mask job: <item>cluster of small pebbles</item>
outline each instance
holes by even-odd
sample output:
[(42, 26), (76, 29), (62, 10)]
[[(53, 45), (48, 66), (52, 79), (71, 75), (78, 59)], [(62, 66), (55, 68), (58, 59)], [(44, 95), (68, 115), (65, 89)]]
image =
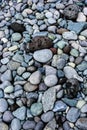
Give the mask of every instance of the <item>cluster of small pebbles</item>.
[(0, 0), (0, 130), (87, 130), (87, 0)]

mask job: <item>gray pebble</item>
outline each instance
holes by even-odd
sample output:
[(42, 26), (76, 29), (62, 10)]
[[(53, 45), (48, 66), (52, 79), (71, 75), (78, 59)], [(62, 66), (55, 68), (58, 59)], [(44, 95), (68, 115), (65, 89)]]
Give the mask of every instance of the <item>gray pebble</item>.
[(11, 123), (11, 129), (14, 130), (20, 130), (21, 128), (21, 123), (19, 119), (15, 118), (14, 118)]
[(5, 112), (7, 110), (8, 106), (8, 104), (6, 100), (2, 98), (0, 98), (0, 112)]
[(54, 106), (53, 111), (55, 112), (60, 111), (58, 112), (65, 111), (67, 108), (67, 106), (64, 102), (60, 101), (56, 101)]
[(13, 116), (11, 112), (12, 111), (5, 111), (3, 115), (3, 121), (8, 122), (6, 123), (10, 123), (12, 121), (13, 117)]
[(23, 127), (24, 130), (30, 129), (34, 129), (36, 124), (34, 121), (30, 121), (28, 120), (24, 122)]

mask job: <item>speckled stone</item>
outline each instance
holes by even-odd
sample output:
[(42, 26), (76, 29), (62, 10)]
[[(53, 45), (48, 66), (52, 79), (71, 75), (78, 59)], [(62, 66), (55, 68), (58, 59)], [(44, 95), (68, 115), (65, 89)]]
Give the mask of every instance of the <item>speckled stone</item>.
[(79, 118), (76, 123), (76, 125), (79, 129), (84, 130), (86, 130), (87, 128), (87, 118), (83, 117), (84, 118)]
[(8, 125), (6, 123), (2, 122), (0, 122), (0, 130), (9, 130)]

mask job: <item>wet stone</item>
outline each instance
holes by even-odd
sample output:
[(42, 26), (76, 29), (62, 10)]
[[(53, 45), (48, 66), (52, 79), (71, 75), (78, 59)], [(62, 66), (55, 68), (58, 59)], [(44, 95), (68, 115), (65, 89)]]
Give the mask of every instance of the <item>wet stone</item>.
[(11, 28), (14, 32), (18, 32), (21, 33), (25, 31), (25, 28), (23, 24), (20, 24), (16, 22), (12, 22), (14, 23), (10, 23), (12, 24), (8, 27)]
[(43, 36), (37, 36), (33, 38), (31, 42), (27, 45), (26, 49), (28, 49), (25, 51), (29, 51), (28, 50), (32, 52), (36, 50), (44, 49), (52, 47), (52, 41), (49, 37)]
[[(72, 20), (77, 18), (77, 16), (79, 11), (79, 7), (77, 5), (73, 4), (70, 5), (66, 6), (68, 7), (65, 7), (64, 11), (64, 15), (66, 18), (71, 20), (72, 18)], [(72, 14), (72, 15), (71, 16), (71, 14)]]

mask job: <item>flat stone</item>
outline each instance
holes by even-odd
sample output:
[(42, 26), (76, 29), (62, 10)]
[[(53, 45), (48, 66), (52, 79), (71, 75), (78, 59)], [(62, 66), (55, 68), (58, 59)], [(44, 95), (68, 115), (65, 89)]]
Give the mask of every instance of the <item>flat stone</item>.
[(87, 113), (87, 104), (86, 104), (82, 106), (81, 111), (83, 113)]
[(12, 57), (13, 60), (20, 63), (23, 62), (23, 56), (17, 53)]
[(62, 98), (62, 101), (68, 105), (72, 107), (75, 107), (77, 103), (77, 100), (74, 99)]
[(71, 32), (64, 32), (62, 35), (64, 39), (69, 40), (77, 40), (77, 34), (73, 31), (69, 31)]
[(55, 86), (57, 84), (58, 80), (57, 76), (55, 75), (47, 75), (44, 80), (45, 85), (49, 87)]
[(77, 32), (75, 33), (78, 34), (84, 29), (87, 27), (87, 22), (75, 22), (69, 21), (68, 24), (67, 30), (68, 29), (71, 31)]
[(28, 121), (25, 121), (23, 125), (23, 129), (27, 130), (28, 129), (34, 129), (36, 124), (34, 121), (26, 120)]
[(53, 120), (52, 120), (47, 124), (43, 130), (55, 130), (56, 128), (56, 122), (54, 118)]
[(11, 38), (12, 40), (12, 41), (16, 42), (21, 40), (22, 37), (20, 33), (13, 33)]
[(12, 61), (9, 61), (7, 65), (10, 70), (17, 70), (17, 69), (20, 65), (21, 64), (17, 62), (10, 60)]
[(55, 24), (56, 22), (56, 20), (55, 19), (51, 17), (52, 18), (48, 18), (48, 23), (51, 24)]
[(13, 110), (13, 115), (20, 120), (24, 120), (26, 117), (26, 107), (23, 106), (19, 108), (14, 111)]
[(69, 120), (71, 122), (76, 122), (76, 121), (80, 115), (80, 110), (74, 107), (73, 107), (68, 110), (70, 111), (68, 111), (66, 116), (67, 120)]
[(83, 100), (78, 100), (77, 104), (76, 105), (77, 108), (80, 109), (84, 106), (86, 102)]
[[(77, 73), (76, 70), (69, 66), (65, 66), (67, 67), (64, 67), (64, 71), (65, 75), (68, 79), (73, 78), (75, 78), (80, 81), (84, 81), (83, 80)], [(70, 72), (71, 72), (71, 73), (70, 74)]]
[(8, 58), (5, 58), (1, 59), (1, 61), (2, 64), (6, 64), (10, 61), (9, 60)]
[(83, 71), (87, 69), (87, 62), (85, 61), (81, 62), (78, 66), (77, 64), (77, 68), (79, 71)]
[(0, 122), (0, 130), (9, 130), (8, 125), (6, 123), (2, 122)]
[(10, 47), (7, 49), (10, 51), (15, 51), (19, 48), (18, 47), (17, 45), (14, 45)]
[(42, 112), (42, 104), (38, 102), (39, 103), (36, 103), (32, 104), (30, 110), (33, 116), (37, 116), (41, 114)]
[(32, 73), (29, 78), (30, 83), (36, 85), (40, 83), (41, 79), (41, 75), (40, 71), (36, 71)]
[(36, 130), (40, 130), (44, 128), (44, 123), (41, 121), (40, 121), (36, 124), (35, 129)]
[(14, 130), (20, 130), (21, 128), (21, 123), (19, 119), (15, 118), (14, 118), (11, 123), (11, 129)]
[(53, 88), (50, 88), (46, 91), (44, 93), (42, 97), (43, 111), (46, 112), (53, 109), (54, 103), (56, 99), (56, 92), (55, 88), (51, 87)]
[(9, 70), (5, 71), (1, 76), (1, 81), (4, 81), (2, 82), (7, 81), (11, 81), (12, 79), (11, 71)]
[(51, 111), (44, 113), (41, 115), (41, 120), (46, 123), (52, 120), (54, 116), (54, 113)]
[(15, 88), (11, 85), (10, 85), (6, 87), (5, 86), (4, 92), (7, 93), (12, 93), (14, 89)]
[(80, 129), (82, 130), (86, 130), (87, 128), (87, 118), (83, 117), (84, 118), (79, 118), (76, 123), (75, 125)]
[(65, 111), (67, 109), (67, 105), (62, 101), (56, 101), (54, 106), (53, 111), (56, 112), (58, 111), (59, 112)]
[(24, 86), (24, 90), (27, 92), (31, 92), (36, 90), (38, 87), (38, 85), (34, 85), (29, 82), (27, 82)]
[(50, 59), (51, 61), (52, 55), (53, 57), (52, 51), (51, 51), (48, 49), (42, 49), (44, 50), (39, 50), (34, 52), (33, 56), (35, 60), (41, 63), (45, 63), (49, 61)]
[(6, 111), (8, 107), (8, 104), (6, 100), (2, 98), (0, 98), (0, 111), (1, 113)]
[(13, 116), (11, 112), (12, 111), (5, 111), (3, 115), (3, 121), (8, 122), (6, 123), (10, 123), (14, 117)]
[(44, 65), (45, 71), (45, 75), (47, 76), (48, 75), (52, 75), (50, 74), (54, 75), (52, 74), (56, 75), (57, 71), (54, 67), (48, 65)]
[(22, 75), (25, 71), (26, 70), (25, 67), (21, 67), (21, 65), (17, 70), (17, 74), (20, 75)]

